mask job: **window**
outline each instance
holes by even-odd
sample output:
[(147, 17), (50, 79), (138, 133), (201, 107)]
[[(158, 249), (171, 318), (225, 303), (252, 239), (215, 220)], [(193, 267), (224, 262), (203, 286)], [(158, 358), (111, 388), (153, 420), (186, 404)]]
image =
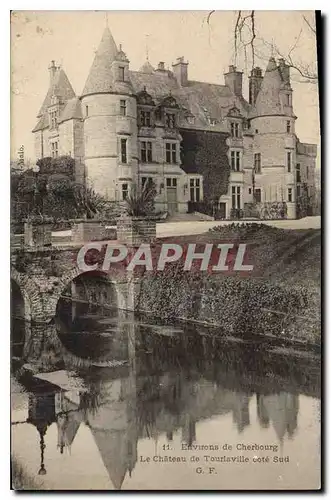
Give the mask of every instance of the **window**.
[(142, 141), (141, 144), (141, 161), (144, 163), (151, 163), (152, 161), (152, 143), (147, 141)]
[(258, 132), (258, 129), (255, 129), (255, 133), (258, 134), (259, 130)]
[(127, 139), (121, 139), (121, 162), (123, 163), (127, 163)]
[(85, 107), (85, 116), (88, 117), (89, 115), (89, 109), (87, 104)]
[(190, 201), (193, 202), (199, 202), (200, 200), (200, 179), (198, 178), (191, 178), (190, 181)]
[(143, 126), (150, 127), (151, 125), (151, 113), (152, 112), (148, 111), (141, 110), (140, 113), (140, 122), (141, 126)]
[(292, 157), (291, 152), (287, 152), (287, 171), (290, 172), (291, 172), (292, 168), (291, 169)]
[(240, 166), (241, 168), (240, 161), (240, 151), (231, 151), (231, 170), (234, 171), (240, 171)]
[(231, 135), (232, 137), (236, 137), (238, 138), (240, 136), (239, 131), (239, 123), (237, 123), (231, 122)]
[(125, 183), (123, 184), (122, 185), (122, 200), (126, 200), (128, 196), (128, 185), (129, 184)]
[(255, 153), (254, 156), (254, 167), (255, 173), (260, 174), (261, 172), (261, 153)]
[(301, 173), (300, 164), (297, 164), (296, 167), (296, 182), (299, 183), (301, 182)]
[(252, 190), (250, 187), (248, 190), (248, 194), (251, 195), (252, 194)]
[(124, 80), (125, 72), (124, 74), (125, 68), (121, 66), (119, 68), (119, 79), (120, 81), (124, 81)]
[(52, 142), (51, 144), (52, 156), (53, 158), (57, 158), (58, 156), (58, 142)]
[(290, 106), (291, 104), (291, 98), (290, 94), (285, 94), (285, 102), (287, 106)]
[(297, 198), (300, 197), (301, 193), (301, 187), (299, 184), (296, 189), (297, 193)]
[(177, 161), (176, 144), (174, 143), (166, 143), (166, 163), (176, 163)]
[(291, 122), (288, 120), (286, 123), (286, 129), (287, 133), (290, 133), (291, 131)]
[(120, 115), (122, 116), (126, 116), (126, 100), (120, 100)]
[(57, 111), (52, 111), (51, 113), (50, 111), (50, 116), (51, 128), (56, 128), (57, 126)]
[(214, 118), (209, 118), (208, 121), (210, 126), (215, 126), (217, 124), (217, 120)]
[(241, 202), (240, 191), (240, 187), (238, 186), (232, 186), (232, 208), (239, 209), (241, 208)]
[(174, 128), (175, 126), (175, 117), (174, 113), (166, 113), (165, 115), (165, 119), (166, 127), (169, 128)]
[(306, 169), (306, 175), (308, 181), (309, 178), (309, 166), (307, 166)]
[(177, 187), (177, 179), (175, 178), (168, 178), (167, 177), (166, 182), (167, 187)]
[(255, 191), (255, 201), (258, 203), (262, 202), (261, 201), (261, 190), (260, 188), (256, 188)]
[(292, 188), (288, 188), (288, 202), (292, 202)]

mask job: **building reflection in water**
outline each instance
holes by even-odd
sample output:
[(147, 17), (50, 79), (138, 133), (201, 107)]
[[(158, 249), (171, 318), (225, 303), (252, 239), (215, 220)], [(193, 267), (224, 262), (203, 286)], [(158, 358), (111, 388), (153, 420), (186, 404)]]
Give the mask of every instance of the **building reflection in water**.
[[(186, 352), (182, 349), (181, 339), (166, 334), (155, 336), (145, 324), (143, 329), (124, 319), (121, 326), (122, 343), (121, 350), (125, 339), (127, 359), (124, 367), (97, 368), (93, 370), (83, 369), (79, 374), (85, 385), (85, 390), (65, 390), (59, 386), (56, 391), (29, 395), (29, 421), (37, 428), (40, 438), (41, 463), (38, 474), (46, 474), (47, 451), (44, 442), (45, 435), (49, 426), (56, 421), (57, 428), (57, 446), (60, 454), (67, 453), (74, 444), (79, 428), (83, 424), (89, 428), (111, 481), (116, 489), (120, 489), (126, 476), (131, 474), (137, 461), (138, 440), (145, 438), (154, 439), (156, 454), (158, 436), (165, 435), (168, 441), (172, 441), (174, 434), (179, 431), (183, 442), (190, 446), (200, 438), (195, 427), (198, 422), (218, 416), (231, 414), (238, 433), (243, 432), (250, 424), (250, 404), (255, 393), (258, 423), (264, 428), (272, 425), (281, 444), (286, 437), (291, 438), (297, 428), (298, 404), (298, 395), (284, 391), (260, 393), (234, 378), (228, 362), (224, 378), (222, 372), (222, 364), (212, 360), (205, 338), (203, 342), (205, 360), (198, 355), (194, 362), (192, 352), (200, 351), (199, 338), (185, 338)], [(213, 339), (212, 344), (214, 350), (216, 345)], [(118, 354), (114, 348), (115, 359)]]
[(55, 395), (54, 391), (49, 393), (37, 394), (29, 394), (29, 402), (27, 423), (31, 424), (36, 427), (40, 438), (39, 444), (40, 448), (40, 468), (38, 472), (39, 475), (44, 475), (47, 473), (44, 462), (45, 458), (45, 436), (49, 426), (56, 421), (55, 402)]

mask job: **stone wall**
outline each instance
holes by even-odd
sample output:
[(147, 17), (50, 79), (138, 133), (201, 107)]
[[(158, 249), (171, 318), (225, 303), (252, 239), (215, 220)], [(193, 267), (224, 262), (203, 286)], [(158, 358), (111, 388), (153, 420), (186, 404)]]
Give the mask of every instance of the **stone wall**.
[(76, 243), (109, 239), (110, 240), (116, 239), (116, 228), (107, 226), (105, 221), (95, 220), (85, 220), (83, 221), (77, 221), (73, 223), (72, 230), (72, 242)]
[(152, 243), (156, 238), (156, 220), (151, 218), (143, 217), (128, 217), (123, 216), (118, 219), (117, 226), (117, 239), (120, 243), (129, 245), (138, 246), (142, 243)]
[(33, 246), (40, 247), (47, 246), (51, 245), (51, 241), (52, 223), (47, 224), (43, 222), (39, 224), (38, 223), (24, 222), (24, 244), (28, 246), (35, 247)]

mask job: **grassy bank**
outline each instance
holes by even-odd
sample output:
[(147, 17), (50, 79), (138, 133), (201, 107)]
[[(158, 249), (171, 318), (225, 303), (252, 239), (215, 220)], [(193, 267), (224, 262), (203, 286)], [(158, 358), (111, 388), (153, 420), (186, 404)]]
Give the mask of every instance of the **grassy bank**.
[[(246, 339), (256, 334), (315, 344), (320, 344), (320, 230), (283, 230), (261, 224), (234, 225), (219, 227), (206, 233), (194, 237), (184, 236), (176, 238), (175, 243), (214, 243), (229, 242), (246, 243), (250, 261), (254, 266), (254, 272), (245, 277), (220, 273), (184, 272), (182, 262), (175, 263), (164, 271), (146, 273), (141, 284), (139, 309), (164, 318), (175, 318), (220, 326), (226, 334), (232, 334)], [(165, 240), (174, 242), (173, 237)]]

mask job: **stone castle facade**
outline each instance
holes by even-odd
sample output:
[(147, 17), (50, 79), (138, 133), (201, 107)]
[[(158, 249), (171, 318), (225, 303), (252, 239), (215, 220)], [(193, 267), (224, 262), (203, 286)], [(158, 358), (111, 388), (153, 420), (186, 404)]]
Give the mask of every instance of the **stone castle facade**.
[[(107, 26), (104, 32), (81, 96), (76, 96), (65, 72), (52, 61), (50, 68), (50, 86), (38, 116), (38, 122), (34, 129), (36, 158), (51, 156), (69, 155), (76, 160), (76, 182), (86, 183), (111, 201), (120, 201), (126, 198), (132, 186), (152, 181), (156, 187), (156, 211), (187, 212), (189, 202), (207, 201), (213, 182), (213, 177), (205, 174), (204, 155), (192, 157), (191, 150), (199, 149), (199, 141), (194, 140), (195, 134), (211, 136), (216, 143), (224, 146), (224, 155), (211, 167), (220, 171), (230, 167), (230, 173), (225, 188), (220, 186), (215, 202), (222, 217), (229, 218), (233, 209), (243, 209), (253, 203), (287, 202), (287, 218), (296, 218), (296, 201), (304, 187), (312, 197), (315, 184), (314, 175), (317, 149), (316, 145), (301, 143), (296, 135), (289, 68), (282, 59), (277, 62), (271, 57), (264, 73), (257, 67), (252, 70), (249, 79), (249, 101), (243, 97), (243, 74), (232, 65), (224, 76), (224, 85), (188, 80), (188, 64), (183, 57), (179, 58), (169, 71), (161, 61), (155, 69), (147, 59), (139, 71), (131, 71), (129, 61), (121, 46), (117, 46)], [(192, 141), (182, 141), (190, 133)]]

